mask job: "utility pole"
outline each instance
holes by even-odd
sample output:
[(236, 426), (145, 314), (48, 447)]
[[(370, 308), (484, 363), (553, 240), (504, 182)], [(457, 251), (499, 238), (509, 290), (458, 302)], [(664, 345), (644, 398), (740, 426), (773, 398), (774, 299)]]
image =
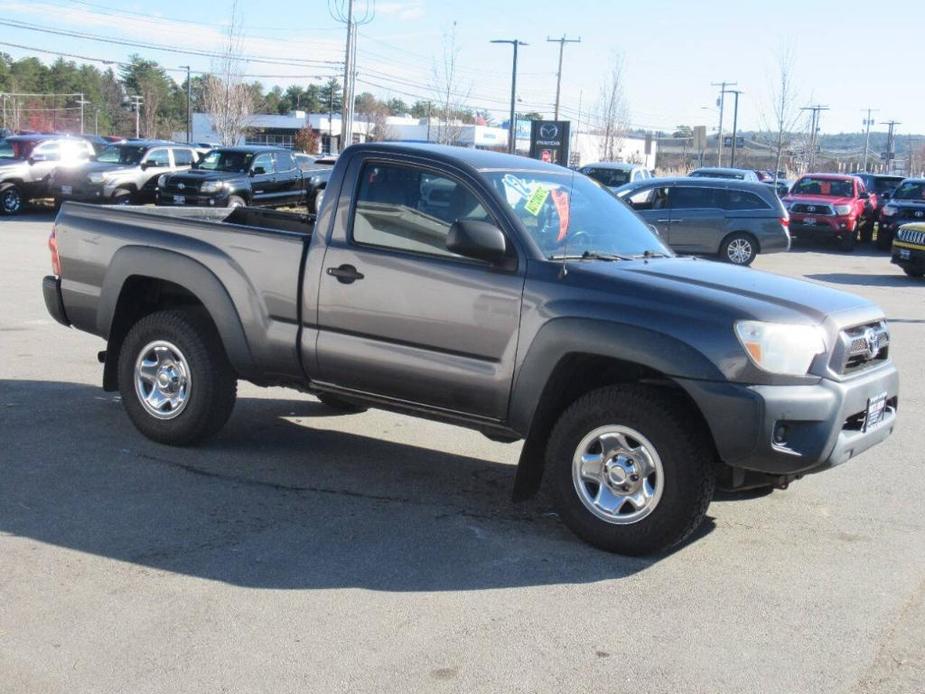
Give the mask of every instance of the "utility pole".
[(84, 94), (80, 92), (78, 103), (80, 107), (80, 134), (83, 135), (84, 133), (84, 116), (85, 112), (84, 109), (85, 105), (93, 103), (84, 99)]
[(895, 157), (895, 126), (902, 123), (891, 119), (890, 121), (882, 122), (880, 123), (888, 126), (887, 149), (887, 172), (891, 174), (894, 170), (893, 161)]
[(191, 107), (191, 68), (188, 64), (184, 66), (178, 66), (182, 69), (185, 68), (187, 73), (187, 116), (186, 120), (187, 140), (187, 144), (192, 144), (192, 130)]
[(862, 121), (865, 126), (865, 143), (863, 163), (862, 171), (867, 171), (868, 169), (870, 134), (870, 127), (874, 122), (871, 117), (872, 112), (878, 111), (879, 109), (866, 108), (867, 117)]
[(803, 111), (812, 111), (811, 123), (810, 144), (810, 154), (808, 164), (811, 173), (815, 167), (815, 164), (818, 132), (820, 128), (820, 112), (829, 110), (829, 106), (823, 106), (818, 104), (800, 108)]
[(567, 39), (564, 34), (560, 39), (554, 39), (547, 36), (547, 42), (554, 42), (559, 43), (559, 52), (555, 103), (554, 120), (558, 120), (559, 116), (560, 94), (563, 58), (564, 48), (566, 43), (580, 43), (582, 38), (572, 39)]
[(133, 95), (129, 97), (133, 101), (133, 105), (135, 112), (135, 137), (140, 138), (140, 107), (144, 100), (142, 96), (138, 95)]
[(735, 166), (736, 153), (737, 149), (737, 126), (738, 104), (740, 94), (745, 93), (738, 90), (729, 90), (729, 93), (734, 94), (734, 116), (732, 136), (732, 149), (731, 153), (730, 166), (734, 168)]
[(371, 22), (375, 15), (375, 3), (371, 0), (360, 0), (363, 6), (358, 12), (356, 0), (330, 0), (329, 5), (330, 13), (334, 19), (346, 25), (347, 33), (345, 54), (342, 118), (341, 129), (341, 150), (353, 143), (353, 121), (355, 105), (356, 49), (357, 29), (359, 25)]
[(724, 98), (727, 91), (726, 87), (733, 86), (737, 86), (737, 82), (728, 82), (724, 81), (719, 83), (711, 83), (711, 86), (720, 86), (719, 109), (719, 124), (717, 142), (717, 165), (719, 168), (722, 164), (723, 132)]
[(522, 42), (517, 39), (491, 40), (490, 43), (501, 44), (511, 44), (513, 47), (513, 60), (510, 110), (509, 135), (509, 144), (508, 151), (512, 154), (516, 153), (516, 114), (515, 114), (518, 47), (529, 45), (526, 43)]

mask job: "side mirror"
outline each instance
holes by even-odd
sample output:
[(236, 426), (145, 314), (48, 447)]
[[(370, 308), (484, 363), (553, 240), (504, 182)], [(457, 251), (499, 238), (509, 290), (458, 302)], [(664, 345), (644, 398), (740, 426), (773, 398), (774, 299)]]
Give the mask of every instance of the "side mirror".
[(860, 198), (866, 200), (870, 198), (870, 194), (869, 193), (865, 191), (866, 192), (861, 192), (859, 196)]
[(259, 166), (252, 168), (249, 175), (253, 176), (260, 175), (267, 173), (265, 167)]
[(450, 252), (467, 257), (486, 261), (494, 263), (501, 260), (505, 257), (507, 248), (506, 240), (501, 230), (491, 223), (477, 220), (457, 220), (450, 228), (446, 241), (446, 247)]
[(146, 170), (153, 165), (153, 163), (148, 161), (144, 161), (140, 163), (140, 167), (142, 170)]
[(892, 195), (892, 191), (885, 191), (879, 194), (881, 199), (890, 199)]

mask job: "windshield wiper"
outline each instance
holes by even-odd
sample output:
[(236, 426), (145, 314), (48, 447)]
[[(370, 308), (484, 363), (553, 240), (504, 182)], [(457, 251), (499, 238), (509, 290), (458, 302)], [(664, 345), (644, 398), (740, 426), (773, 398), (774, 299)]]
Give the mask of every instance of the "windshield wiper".
[(550, 256), (549, 259), (558, 261), (567, 260), (604, 260), (609, 261), (628, 260), (632, 260), (631, 257), (618, 254), (608, 253), (602, 253), (595, 251), (585, 251), (580, 254), (571, 254), (565, 255), (563, 254)]
[(642, 254), (638, 254), (632, 257), (637, 258), (666, 258), (671, 257), (670, 255), (659, 251), (646, 250)]

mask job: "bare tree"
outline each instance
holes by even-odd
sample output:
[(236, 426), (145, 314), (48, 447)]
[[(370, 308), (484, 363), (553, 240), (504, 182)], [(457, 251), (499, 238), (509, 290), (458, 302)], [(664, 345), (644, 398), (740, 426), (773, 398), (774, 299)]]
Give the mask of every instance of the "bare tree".
[(232, 17), (227, 32), (227, 42), (221, 57), (213, 63), (213, 73), (203, 77), (203, 98), (206, 109), (211, 116), (214, 128), (221, 143), (226, 146), (236, 145), (246, 130), (254, 105), (254, 95), (244, 78), (243, 43), (244, 39), (240, 14), (235, 0), (232, 6)]
[(801, 116), (801, 112), (798, 104), (799, 94), (793, 77), (795, 60), (792, 45), (786, 44), (779, 50), (775, 75), (769, 91), (769, 111), (761, 116), (766, 129), (772, 136), (768, 138), (768, 145), (774, 150), (776, 162), (774, 169), (775, 173), (781, 169), (784, 151), (793, 144), (792, 137)]
[(622, 56), (614, 55), (611, 62), (609, 71), (601, 87), (598, 105), (598, 133), (601, 137), (600, 148), (600, 156), (602, 160), (613, 160), (618, 157), (622, 146), (623, 139), (629, 120), (629, 111), (624, 89), (623, 63)]
[(467, 110), (465, 104), (471, 90), (469, 86), (463, 84), (459, 76), (457, 63), (460, 51), (457, 41), (456, 22), (454, 21), (450, 30), (443, 33), (442, 62), (433, 61), (433, 91), (435, 95), (436, 111), (439, 121), (437, 132), (437, 140), (442, 144), (459, 144), (463, 130), (460, 119)]

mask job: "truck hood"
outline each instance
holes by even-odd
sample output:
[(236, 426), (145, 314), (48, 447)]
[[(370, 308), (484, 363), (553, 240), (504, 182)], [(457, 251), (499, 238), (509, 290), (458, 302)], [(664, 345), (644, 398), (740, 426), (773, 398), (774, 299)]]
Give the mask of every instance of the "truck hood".
[(572, 280), (618, 295), (621, 302), (639, 301), (655, 307), (671, 306), (673, 311), (711, 322), (729, 323), (736, 320), (754, 319), (775, 322), (791, 322), (820, 325), (837, 313), (880, 312), (875, 305), (858, 296), (814, 283), (724, 263), (692, 258), (665, 258), (646, 261), (583, 261), (569, 264), (569, 275), (578, 275)]
[(88, 174), (98, 172), (111, 172), (132, 171), (137, 169), (139, 165), (134, 165), (114, 163), (91, 161), (72, 168), (73, 171), (84, 174)]
[(25, 159), (0, 158), (0, 170), (17, 166), (21, 166), (27, 163)]
[(796, 195), (791, 194), (782, 199), (786, 203), (790, 203), (795, 202), (824, 205), (826, 204), (834, 206), (839, 205), (852, 204), (856, 200), (852, 197), (839, 197), (815, 195), (796, 194)]
[(211, 181), (225, 181), (238, 178), (243, 178), (247, 177), (247, 173), (195, 169), (191, 169), (180, 173), (171, 175), (169, 179), (173, 183), (182, 182), (186, 184), (191, 184), (197, 187), (204, 182)]

